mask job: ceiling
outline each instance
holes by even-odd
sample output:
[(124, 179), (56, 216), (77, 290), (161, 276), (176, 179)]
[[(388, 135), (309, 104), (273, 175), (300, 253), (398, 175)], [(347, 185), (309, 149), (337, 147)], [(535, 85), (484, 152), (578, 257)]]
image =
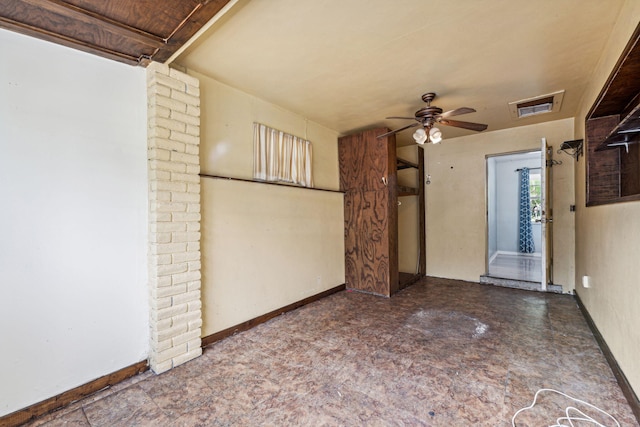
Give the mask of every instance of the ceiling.
[[(349, 0), (345, 1), (239, 0), (231, 9), (179, 55), (175, 62), (294, 112), (343, 134), (379, 125), (395, 129), (412, 122), (384, 119), (388, 116), (410, 116), (425, 105), (420, 98), (423, 93), (433, 91), (438, 95), (432, 104), (447, 110), (465, 106), (475, 108), (478, 112), (456, 117), (462, 120), (489, 124), (486, 132), (575, 116), (581, 98), (620, 11), (624, 0), (539, 0), (533, 1), (515, 0)], [(559, 91), (565, 90), (561, 111), (520, 119), (512, 119), (507, 103)], [(474, 131), (443, 127), (444, 138), (468, 135)], [(411, 130), (399, 133), (399, 144), (412, 143)]]
[[(420, 96), (427, 91), (438, 93), (432, 104), (446, 110), (467, 106), (478, 111), (455, 119), (489, 124), (487, 132), (574, 116), (588, 82), (625, 0), (391, 0), (135, 0), (3, 0), (0, 4), (0, 26), (127, 63), (146, 66), (150, 61), (173, 62), (256, 96), (344, 134), (380, 125), (396, 129), (412, 122), (384, 119), (388, 116), (411, 116), (424, 105)], [(560, 111), (521, 119), (512, 119), (507, 103), (560, 91), (565, 91)], [(467, 130), (442, 126), (445, 139), (475, 133)], [(399, 145), (413, 143), (410, 130), (398, 134)]]

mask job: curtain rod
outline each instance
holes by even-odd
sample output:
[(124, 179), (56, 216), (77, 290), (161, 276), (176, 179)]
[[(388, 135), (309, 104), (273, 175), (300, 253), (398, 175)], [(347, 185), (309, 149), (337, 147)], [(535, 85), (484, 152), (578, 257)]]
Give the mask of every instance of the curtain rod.
[[(541, 167), (533, 167), (531, 168), (527, 168), (530, 170), (541, 169)], [(520, 168), (515, 170), (513, 171), (515, 172), (521, 171), (524, 169)]]

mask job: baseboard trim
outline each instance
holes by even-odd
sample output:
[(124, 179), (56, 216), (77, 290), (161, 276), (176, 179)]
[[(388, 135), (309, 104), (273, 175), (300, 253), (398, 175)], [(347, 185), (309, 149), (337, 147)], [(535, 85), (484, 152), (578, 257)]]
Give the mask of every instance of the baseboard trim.
[(640, 401), (634, 391), (609, 348), (607, 344), (594, 322), (585, 306), (581, 300), (578, 293), (575, 293), (575, 298), (580, 309), (585, 319), (605, 357), (609, 365), (612, 370), (617, 381), (637, 420), (640, 424)]
[[(148, 361), (145, 360), (129, 366), (72, 389), (50, 398), (4, 416), (0, 417), (0, 426), (13, 427), (19, 426), (41, 416), (62, 408), (85, 397), (119, 383), (134, 376), (149, 370)], [(232, 335), (252, 328), (273, 318), (346, 289), (347, 285), (343, 284), (311, 296), (237, 325), (203, 338), (202, 345), (204, 347)]]
[(86, 397), (94, 393), (114, 385), (129, 378), (149, 370), (148, 362), (145, 360), (119, 370), (45, 400), (4, 416), (0, 417), (0, 425), (10, 427), (18, 426), (36, 418), (61, 408), (69, 404)]
[(202, 338), (202, 347), (205, 347), (235, 334), (241, 332), (248, 330), (258, 325), (266, 322), (282, 314), (289, 312), (338, 292), (342, 291), (346, 289), (346, 283), (338, 286), (285, 306), (244, 322)]

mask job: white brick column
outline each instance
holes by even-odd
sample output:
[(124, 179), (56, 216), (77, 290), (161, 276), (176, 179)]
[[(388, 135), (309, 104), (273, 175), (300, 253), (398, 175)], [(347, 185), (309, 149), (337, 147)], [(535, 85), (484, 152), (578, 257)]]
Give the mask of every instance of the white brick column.
[(148, 150), (150, 210), (149, 227), (150, 349), (150, 368), (158, 374), (201, 355), (201, 328), (202, 324), (200, 290), (201, 284), (200, 227), (200, 170), (199, 159), (200, 111), (199, 80), (162, 64), (153, 62), (147, 68), (148, 124)]

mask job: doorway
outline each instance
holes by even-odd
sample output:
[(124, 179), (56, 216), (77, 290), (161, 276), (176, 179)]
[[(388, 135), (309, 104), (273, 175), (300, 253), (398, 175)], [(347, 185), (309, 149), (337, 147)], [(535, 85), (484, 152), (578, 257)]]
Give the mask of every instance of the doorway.
[(542, 159), (540, 150), (525, 152), (491, 156), (487, 157), (487, 223), (488, 227), (487, 250), (487, 276), (495, 278), (526, 282), (542, 282), (542, 233), (541, 226), (543, 209), (542, 202)]

